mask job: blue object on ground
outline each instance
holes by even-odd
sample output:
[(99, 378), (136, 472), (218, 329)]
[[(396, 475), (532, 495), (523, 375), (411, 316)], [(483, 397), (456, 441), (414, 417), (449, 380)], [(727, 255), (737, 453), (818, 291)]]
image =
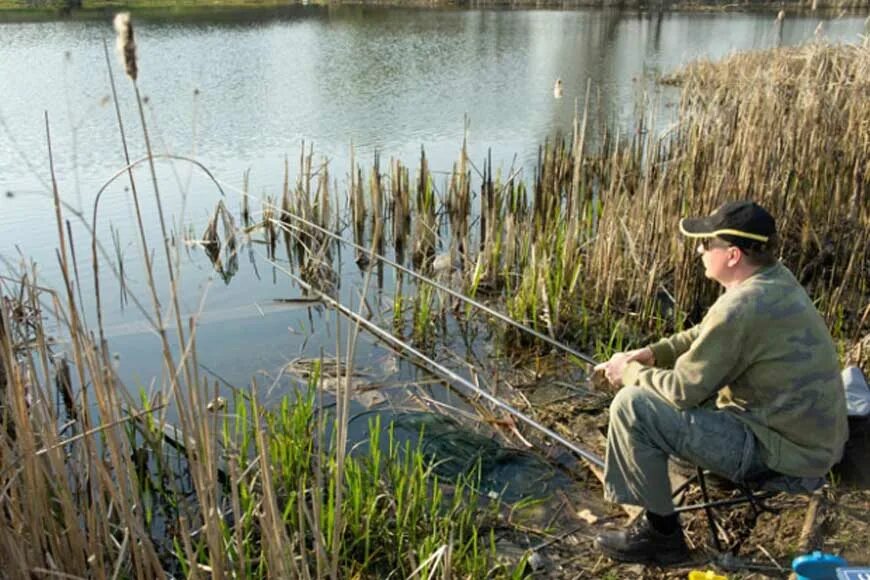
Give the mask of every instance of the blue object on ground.
[(870, 580), (870, 567), (863, 566), (865, 567), (853, 567), (837, 568), (836, 572), (838, 580)]
[(792, 563), (792, 569), (797, 575), (798, 580), (837, 580), (837, 568), (846, 567), (847, 563), (844, 559), (838, 556), (815, 551), (811, 554), (800, 556), (794, 559)]

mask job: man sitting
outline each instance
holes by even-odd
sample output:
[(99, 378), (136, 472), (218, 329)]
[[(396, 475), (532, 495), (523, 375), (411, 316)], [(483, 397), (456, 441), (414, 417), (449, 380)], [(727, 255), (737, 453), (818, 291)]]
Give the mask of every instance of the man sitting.
[[(670, 564), (685, 560), (689, 554), (673, 503), (667, 465), (669, 457), (680, 458), (733, 481), (746, 481), (771, 472), (796, 477), (823, 477), (840, 458), (848, 434), (846, 408), (836, 348), (822, 318), (793, 274), (775, 258), (776, 230), (772, 215), (751, 201), (726, 202), (708, 217), (681, 219), (680, 230), (686, 236), (699, 239), (698, 249), (707, 276), (726, 288), (699, 325), (638, 350), (615, 354), (610, 360), (597, 366), (614, 386), (623, 386), (611, 404), (605, 468), (605, 495), (610, 501), (641, 506), (647, 511), (628, 529), (601, 533), (595, 540), (597, 547), (613, 559), (626, 562)], [(702, 405), (718, 393), (715, 408)]]

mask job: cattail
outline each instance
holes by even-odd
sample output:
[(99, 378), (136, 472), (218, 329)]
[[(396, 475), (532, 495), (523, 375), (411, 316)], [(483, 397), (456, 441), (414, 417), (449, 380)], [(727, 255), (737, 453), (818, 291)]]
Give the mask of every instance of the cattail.
[(138, 72), (136, 57), (136, 48), (134, 38), (133, 26), (128, 12), (122, 12), (115, 15), (113, 24), (117, 34), (116, 43), (116, 47), (124, 65), (127, 74), (131, 80), (136, 81)]

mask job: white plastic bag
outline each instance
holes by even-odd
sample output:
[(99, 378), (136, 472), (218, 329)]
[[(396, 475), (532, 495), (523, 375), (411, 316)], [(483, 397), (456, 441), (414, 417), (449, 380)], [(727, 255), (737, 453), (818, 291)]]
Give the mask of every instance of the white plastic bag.
[(870, 389), (864, 376), (861, 370), (857, 367), (846, 367), (842, 372), (843, 381), (846, 394), (847, 412), (849, 416), (865, 417), (870, 415)]

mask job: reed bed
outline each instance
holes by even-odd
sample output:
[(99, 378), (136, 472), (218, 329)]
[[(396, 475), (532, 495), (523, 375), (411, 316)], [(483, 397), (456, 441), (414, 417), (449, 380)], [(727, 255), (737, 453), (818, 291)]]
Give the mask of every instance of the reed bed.
[(769, 208), (779, 221), (781, 257), (803, 283), (840, 339), (858, 339), (866, 330), (865, 310), (870, 289), (870, 182), (867, 177), (867, 160), (870, 153), (869, 45), (834, 46), (817, 41), (800, 47), (739, 54), (718, 63), (699, 62), (665, 80), (681, 84), (682, 96), (678, 126), (670, 136), (660, 140), (649, 139), (642, 148), (620, 147), (632, 157), (612, 168), (609, 190), (601, 194), (600, 234), (591, 247), (589, 278), (596, 279), (596, 301), (600, 304), (635, 304), (640, 324), (651, 327), (670, 309), (669, 327), (695, 320), (718, 291), (699, 276), (693, 248), (674, 234), (679, 215), (709, 212), (725, 199), (750, 198)]
[[(207, 382), (190, 386), (182, 403), (192, 420), (187, 431), (168, 429), (164, 413), (169, 401), (142, 395), (138, 411), (94, 342), (83, 336), (80, 341), (81, 366), (76, 369), (87, 382), (83, 389), (46, 337), (42, 320), (49, 308), (68, 320), (60, 297), (22, 277), (15, 285), (5, 282), (6, 305), (3, 311), (3, 369), (0, 489), (0, 554), (8, 577), (64, 574), (79, 577), (312, 577), (457, 577), (509, 576), (512, 569), (495, 559), (496, 504), (478, 499), (473, 471), (457, 480), (440, 481), (431, 458), (419, 447), (394, 441), (391, 429), (372, 422), (365, 452), (346, 457), (342, 468), (336, 461), (333, 417), (317, 410), (314, 393), (321, 379), (321, 362), (314, 362), (308, 376), (309, 386), (268, 409), (257, 406), (257, 385), (252, 382), (250, 394), (237, 393), (233, 401), (206, 404), (211, 390)], [(63, 385), (64, 406), (56, 405), (54, 391)], [(168, 430), (177, 449), (170, 452), (164, 442)], [(344, 486), (344, 503), (337, 503), (337, 486)]]
[[(667, 131), (658, 130), (644, 115), (629, 135), (614, 133), (604, 126), (594, 128), (601, 137), (594, 148), (586, 144), (594, 102), (588, 96), (569, 137), (558, 137), (541, 145), (533, 183), (528, 185), (513, 173), (503, 178), (493, 172), (490, 160), (484, 160), (475, 192), (465, 145), (438, 198), (425, 154), (420, 155), (410, 230), (393, 217), (394, 246), (399, 260), (409, 232), (414, 267), (428, 273), (440, 263), (460, 268), (466, 293), (484, 294), (516, 319), (604, 356), (617, 344), (626, 346), (696, 323), (720, 290), (702, 276), (692, 242), (680, 237), (676, 226), (681, 216), (707, 213), (728, 199), (751, 198), (768, 207), (777, 218), (781, 234), (780, 255), (812, 295), (837, 338), (845, 345), (857, 343), (867, 331), (870, 276), (870, 214), (868, 164), (870, 149), (870, 45), (835, 46), (816, 41), (803, 46), (740, 54), (716, 63), (699, 62), (662, 80), (682, 87), (677, 123)], [(353, 194), (355, 216), (364, 215), (368, 202), (357, 178)], [(408, 179), (393, 182), (394, 198), (408, 199)]]

